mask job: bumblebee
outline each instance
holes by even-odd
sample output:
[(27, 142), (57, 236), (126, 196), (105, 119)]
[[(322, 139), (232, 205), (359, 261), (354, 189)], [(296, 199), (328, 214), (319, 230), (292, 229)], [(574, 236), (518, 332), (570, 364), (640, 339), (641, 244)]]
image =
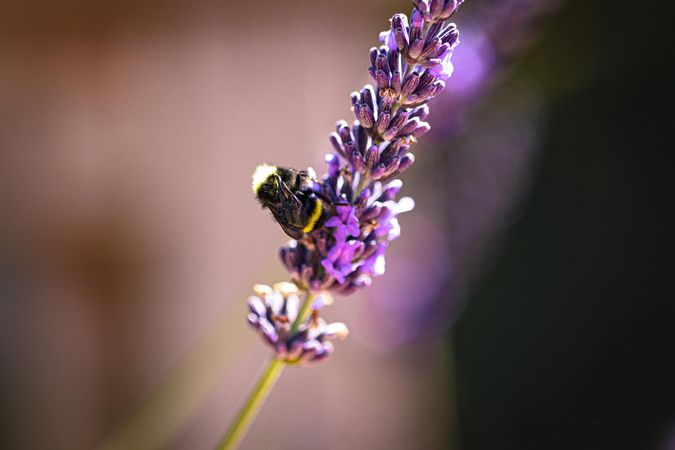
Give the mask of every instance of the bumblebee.
[(314, 180), (307, 171), (298, 171), (293, 169), (264, 164), (257, 167), (253, 175), (252, 189), (258, 201), (265, 207), (269, 208), (276, 220), (287, 235), (294, 239), (301, 239), (305, 233), (309, 233), (320, 227), (326, 219), (327, 209), (322, 196), (312, 191)]

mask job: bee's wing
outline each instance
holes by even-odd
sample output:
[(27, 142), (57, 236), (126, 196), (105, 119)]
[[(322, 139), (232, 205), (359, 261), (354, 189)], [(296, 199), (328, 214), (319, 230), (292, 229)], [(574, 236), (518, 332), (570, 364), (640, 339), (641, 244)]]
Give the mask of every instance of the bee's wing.
[(304, 234), (303, 227), (297, 227), (289, 222), (286, 216), (283, 212), (273, 208), (270, 209), (276, 220), (282, 228), (286, 234), (292, 238), (297, 240), (302, 238)]
[(295, 239), (300, 239), (304, 234), (304, 219), (306, 215), (303, 204), (300, 200), (282, 180), (279, 184), (279, 193), (281, 201), (277, 207), (269, 207), (275, 218), (287, 235)]
[(283, 204), (294, 207), (293, 209), (302, 209), (302, 203), (298, 198), (291, 190), (286, 183), (284, 183), (279, 177), (278, 188), (278, 192), (281, 200), (281, 204)]

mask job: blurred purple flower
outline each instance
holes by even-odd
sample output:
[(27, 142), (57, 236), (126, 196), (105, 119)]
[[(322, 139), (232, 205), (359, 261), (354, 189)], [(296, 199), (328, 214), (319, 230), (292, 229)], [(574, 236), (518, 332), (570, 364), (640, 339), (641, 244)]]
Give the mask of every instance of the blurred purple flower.
[(442, 54), (437, 57), (441, 60), (440, 65), (433, 67), (429, 69), (433, 75), (441, 79), (447, 79), (452, 75), (454, 68), (451, 60), (453, 52), (453, 49), (448, 47)]
[[(435, 116), (442, 125), (429, 135), (447, 146), (449, 138), (468, 132), (466, 140), (452, 141), (453, 151), (430, 166), (428, 175), (445, 178), (442, 192), (436, 185), (424, 194), (428, 201), (454, 205), (432, 220), (424, 220), (423, 211), (406, 224), (411, 232), (424, 235), (425, 239), (412, 245), (397, 247), (396, 264), (390, 268), (389, 282), (378, 284), (368, 291), (369, 300), (356, 323), (360, 335), (368, 335), (369, 342), (388, 347), (433, 338), (442, 338), (461, 311), (470, 282), (483, 267), (483, 262), (512, 211), (527, 189), (530, 171), (540, 149), (543, 111), (534, 83), (509, 83), (509, 89), (500, 91), (500, 102), (495, 105), (487, 103), (476, 113), (476, 107), (492, 92), (495, 85), (504, 81), (512, 65), (527, 47), (535, 42), (545, 18), (557, 10), (563, 0), (489, 0), (483, 4), (473, 4), (472, 16), (465, 19), (462, 29), (463, 41), (451, 57), (457, 68), (447, 89), (434, 105)], [(373, 320), (387, 314), (388, 321)], [(481, 119), (469, 122), (477, 113)]]

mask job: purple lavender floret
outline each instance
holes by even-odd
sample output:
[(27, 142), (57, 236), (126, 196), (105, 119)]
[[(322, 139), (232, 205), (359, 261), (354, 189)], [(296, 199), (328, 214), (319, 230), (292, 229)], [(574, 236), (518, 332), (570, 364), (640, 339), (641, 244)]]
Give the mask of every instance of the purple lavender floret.
[[(280, 258), (298, 289), (309, 294), (324, 295), (328, 292), (348, 294), (372, 284), (373, 279), (385, 272), (385, 255), (390, 243), (401, 235), (397, 215), (414, 209), (413, 199), (406, 197), (396, 200), (403, 183), (396, 177), (413, 165), (415, 158), (410, 151), (410, 146), (431, 129), (425, 120), (429, 114), (427, 103), (445, 88), (445, 81), (452, 73), (452, 53), (460, 39), (456, 25), (444, 22), (456, 12), (462, 0), (414, 0), (414, 8), (409, 20), (405, 14), (395, 14), (390, 21), (390, 29), (380, 34), (380, 40), (384, 45), (370, 50), (368, 71), (374, 82), (351, 94), (352, 111), (355, 119), (350, 126), (345, 120), (339, 120), (329, 138), (333, 151), (325, 156), (327, 168), (325, 175), (312, 188), (327, 212), (326, 220), (321, 226), (297, 240), (293, 240), (279, 250)], [(316, 360), (330, 353), (332, 346), (326, 339), (335, 334), (328, 331), (340, 325), (327, 325), (319, 319), (315, 309), (310, 323), (303, 323), (300, 334), (289, 336), (290, 324), (297, 314), (297, 294), (284, 296), (275, 291), (250, 298), (251, 312), (248, 319), (275, 348), (278, 357), (287, 361), (299, 359)]]
[(453, 15), (464, 0), (413, 0), (413, 3), (418, 11), (422, 14), (425, 20), (429, 22), (436, 22), (443, 21)]
[(344, 339), (348, 333), (347, 327), (341, 323), (327, 323), (317, 315), (325, 303), (331, 303), (330, 296), (326, 294), (322, 296), (315, 298), (312, 306), (314, 313), (294, 332), (290, 331), (299, 311), (301, 294), (296, 286), (291, 283), (278, 283), (272, 287), (265, 285), (257, 285), (253, 288), (256, 295), (250, 297), (248, 301), (250, 311), (247, 317), (248, 322), (258, 331), (265, 342), (274, 348), (277, 358), (289, 364), (301, 364), (319, 361), (329, 356), (333, 351), (333, 345), (330, 341), (337, 338)]

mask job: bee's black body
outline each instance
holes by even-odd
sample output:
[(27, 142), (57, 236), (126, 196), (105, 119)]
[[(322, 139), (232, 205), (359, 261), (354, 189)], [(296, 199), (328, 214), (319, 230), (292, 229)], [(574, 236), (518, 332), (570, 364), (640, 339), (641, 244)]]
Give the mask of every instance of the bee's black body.
[(302, 238), (305, 233), (309, 233), (322, 225), (326, 217), (326, 208), (324, 204), (311, 189), (313, 181), (306, 171), (297, 171), (293, 169), (266, 165), (261, 165), (256, 170), (253, 177), (253, 189), (256, 196), (263, 206), (269, 208), (275, 218), (282, 228), (291, 238), (298, 239)]

